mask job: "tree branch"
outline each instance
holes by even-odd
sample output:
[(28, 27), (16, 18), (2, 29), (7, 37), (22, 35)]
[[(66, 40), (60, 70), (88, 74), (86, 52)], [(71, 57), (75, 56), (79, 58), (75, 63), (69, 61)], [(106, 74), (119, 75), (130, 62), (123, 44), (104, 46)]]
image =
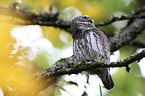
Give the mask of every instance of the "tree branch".
[(99, 62), (95, 62), (89, 61), (91, 62), (84, 62), (86, 63), (82, 62), (74, 63), (74, 59), (73, 56), (69, 58), (62, 59), (57, 62), (56, 63), (56, 64), (48, 69), (44, 70), (46, 71), (42, 73), (42, 76), (55, 76), (53, 75), (58, 76), (69, 74), (77, 74), (82, 72), (83, 71), (84, 71), (95, 68), (99, 68), (114, 67), (125, 67), (132, 63), (141, 59), (144, 57), (145, 57), (145, 50), (143, 50), (143, 51), (134, 55), (133, 55), (126, 59), (116, 62), (107, 63)]
[(39, 14), (38, 14), (31, 12), (31, 10), (29, 6), (25, 5), (20, 5), (19, 3), (15, 3), (13, 4), (8, 8), (6, 8), (0, 7), (0, 15), (13, 16), (11, 17), (19, 18), (25, 21), (23, 22), (19, 22), (17, 21), (13, 22), (13, 23), (25, 25), (34, 25), (47, 26), (51, 26), (58, 27), (64, 29), (70, 28), (70, 24), (69, 22), (65, 22), (62, 18), (59, 17), (60, 13), (59, 11), (55, 12), (52, 12), (52, 8), (50, 8), (49, 12), (39, 12)]
[[(141, 60), (144, 56), (145, 58), (145, 50), (142, 50), (142, 52), (136, 54), (129, 57), (129, 58), (116, 62), (112, 62), (107, 64), (106, 62), (106, 64), (102, 62), (103, 63), (99, 62), (91, 62), (93, 61), (87, 62), (82, 62), (74, 63), (74, 59), (72, 55), (72, 57), (62, 59), (58, 61), (52, 66), (48, 69), (45, 69), (47, 70), (41, 72), (35, 79), (39, 82), (41, 82), (40, 87), (39, 85), (37, 89), (36, 89), (34, 93), (36, 94), (37, 93), (51, 85), (56, 82), (57, 82), (58, 79), (63, 75), (77, 74), (83, 72), (81, 71), (86, 71), (93, 68), (98, 68), (115, 67), (129, 67), (127, 66), (136, 61), (137, 61)], [(35, 82), (34, 83), (35, 85)]]
[[(31, 12), (31, 11), (30, 7), (26, 5), (22, 5), (18, 3), (13, 3), (8, 9), (6, 8), (0, 7), (0, 13), (1, 15), (5, 15), (14, 17), (19, 18), (25, 21), (26, 22), (15, 22), (17, 21), (13, 22), (17, 24), (28, 25), (33, 25), (48, 26), (52, 26), (61, 28), (67, 30), (69, 30), (70, 33), (70, 22), (65, 22), (67, 21), (61, 20), (63, 19), (59, 17), (59, 13), (61, 12), (58, 11), (54, 14), (51, 9), (53, 8), (50, 8), (49, 13), (47, 12), (41, 13), (41, 12), (38, 14)], [(143, 7), (141, 8), (136, 11), (132, 12), (133, 13), (129, 16), (113, 17), (112, 19), (105, 22), (94, 25), (97, 27), (98, 26), (105, 26), (114, 22), (125, 20), (130, 20), (138, 18), (145, 18), (145, 14), (138, 14), (140, 13), (144, 11), (145, 11), (145, 7)]]
[(143, 40), (136, 39), (132, 41), (131, 44), (132, 45), (137, 46), (143, 48), (145, 48), (145, 41)]
[(37, 78), (36, 76), (37, 81), (42, 83), (40, 85), (35, 92), (35, 93), (40, 91), (46, 88), (54, 83), (63, 75), (77, 74), (83, 72), (81, 71), (86, 71), (93, 68), (98, 68), (115, 67), (129, 67), (127, 66), (136, 61), (137, 61), (141, 60), (144, 56), (145, 58), (145, 50), (142, 50), (142, 52), (136, 54), (129, 57), (129, 58), (116, 62), (112, 62), (107, 64), (106, 62), (106, 64), (102, 62), (103, 63), (99, 62), (91, 62), (93, 61), (87, 62), (82, 62), (74, 63), (74, 59), (76, 59), (72, 57), (74, 56), (68, 57), (70, 58), (65, 58), (58, 61), (52, 66), (48, 69), (45, 69), (47, 70), (41, 72)]
[(135, 39), (137, 36), (143, 32), (144, 29), (145, 31), (145, 26), (144, 28), (145, 24), (145, 19), (139, 19), (135, 21), (124, 29), (118, 34), (117, 34), (113, 37), (109, 38), (111, 50), (111, 52), (113, 52), (117, 50), (121, 47), (127, 44), (131, 41)]

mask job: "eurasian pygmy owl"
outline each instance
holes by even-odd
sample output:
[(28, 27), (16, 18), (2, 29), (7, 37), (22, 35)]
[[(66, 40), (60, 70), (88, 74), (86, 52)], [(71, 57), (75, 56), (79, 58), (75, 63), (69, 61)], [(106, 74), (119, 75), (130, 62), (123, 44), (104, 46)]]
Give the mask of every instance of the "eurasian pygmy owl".
[[(110, 56), (110, 46), (106, 36), (104, 33), (95, 27), (93, 19), (89, 16), (85, 15), (81, 16), (80, 16), (73, 19), (71, 23), (71, 27), (73, 42), (73, 55), (75, 56), (76, 62), (81, 62), (94, 61), (94, 62), (96, 61), (105, 63), (109, 62)], [(97, 74), (101, 79), (106, 89), (111, 89), (115, 86), (114, 85), (113, 81), (109, 72), (109, 68), (96, 68), (86, 71), (90, 74)]]

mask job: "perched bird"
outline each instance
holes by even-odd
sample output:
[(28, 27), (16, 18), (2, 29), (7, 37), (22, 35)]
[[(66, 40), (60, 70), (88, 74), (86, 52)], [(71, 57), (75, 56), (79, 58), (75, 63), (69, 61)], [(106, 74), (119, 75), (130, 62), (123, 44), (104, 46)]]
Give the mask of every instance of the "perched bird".
[[(96, 28), (94, 24), (94, 20), (89, 16), (85, 15), (81, 16), (80, 16), (73, 19), (71, 23), (71, 29), (73, 41), (73, 55), (75, 56), (76, 62), (80, 62), (95, 61), (106, 63), (108, 63), (110, 58), (110, 46), (106, 36), (103, 32)], [(111, 89), (115, 86), (114, 85), (113, 81), (109, 72), (109, 68), (93, 68), (95, 69), (88, 70), (86, 71), (90, 74), (97, 74), (101, 79), (106, 89)]]

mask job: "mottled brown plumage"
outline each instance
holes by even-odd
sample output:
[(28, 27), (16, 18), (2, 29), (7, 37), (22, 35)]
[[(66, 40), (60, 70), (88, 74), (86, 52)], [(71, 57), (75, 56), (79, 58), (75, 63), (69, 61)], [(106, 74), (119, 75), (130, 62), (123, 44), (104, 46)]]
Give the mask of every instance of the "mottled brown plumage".
[[(109, 62), (110, 56), (110, 48), (106, 35), (101, 31), (95, 27), (93, 19), (89, 16), (85, 15), (81, 16), (80, 16), (73, 19), (71, 23), (71, 28), (73, 40), (73, 55), (75, 56), (76, 62), (80, 62), (93, 61), (103, 62), (105, 63)], [(96, 68), (86, 71), (90, 74), (97, 74), (101, 79), (106, 89), (112, 89), (114, 86), (114, 84), (110, 74), (108, 68)]]

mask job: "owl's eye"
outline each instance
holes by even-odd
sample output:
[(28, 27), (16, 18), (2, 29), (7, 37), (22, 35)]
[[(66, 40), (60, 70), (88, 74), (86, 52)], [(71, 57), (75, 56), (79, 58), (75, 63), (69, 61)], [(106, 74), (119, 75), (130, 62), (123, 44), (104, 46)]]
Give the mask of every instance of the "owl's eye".
[(91, 23), (95, 22), (91, 19), (89, 20), (87, 21)]
[(87, 16), (83, 16), (81, 20), (84, 22), (87, 22), (94, 23), (93, 19)]
[(89, 19), (87, 17), (83, 17), (83, 19)]

